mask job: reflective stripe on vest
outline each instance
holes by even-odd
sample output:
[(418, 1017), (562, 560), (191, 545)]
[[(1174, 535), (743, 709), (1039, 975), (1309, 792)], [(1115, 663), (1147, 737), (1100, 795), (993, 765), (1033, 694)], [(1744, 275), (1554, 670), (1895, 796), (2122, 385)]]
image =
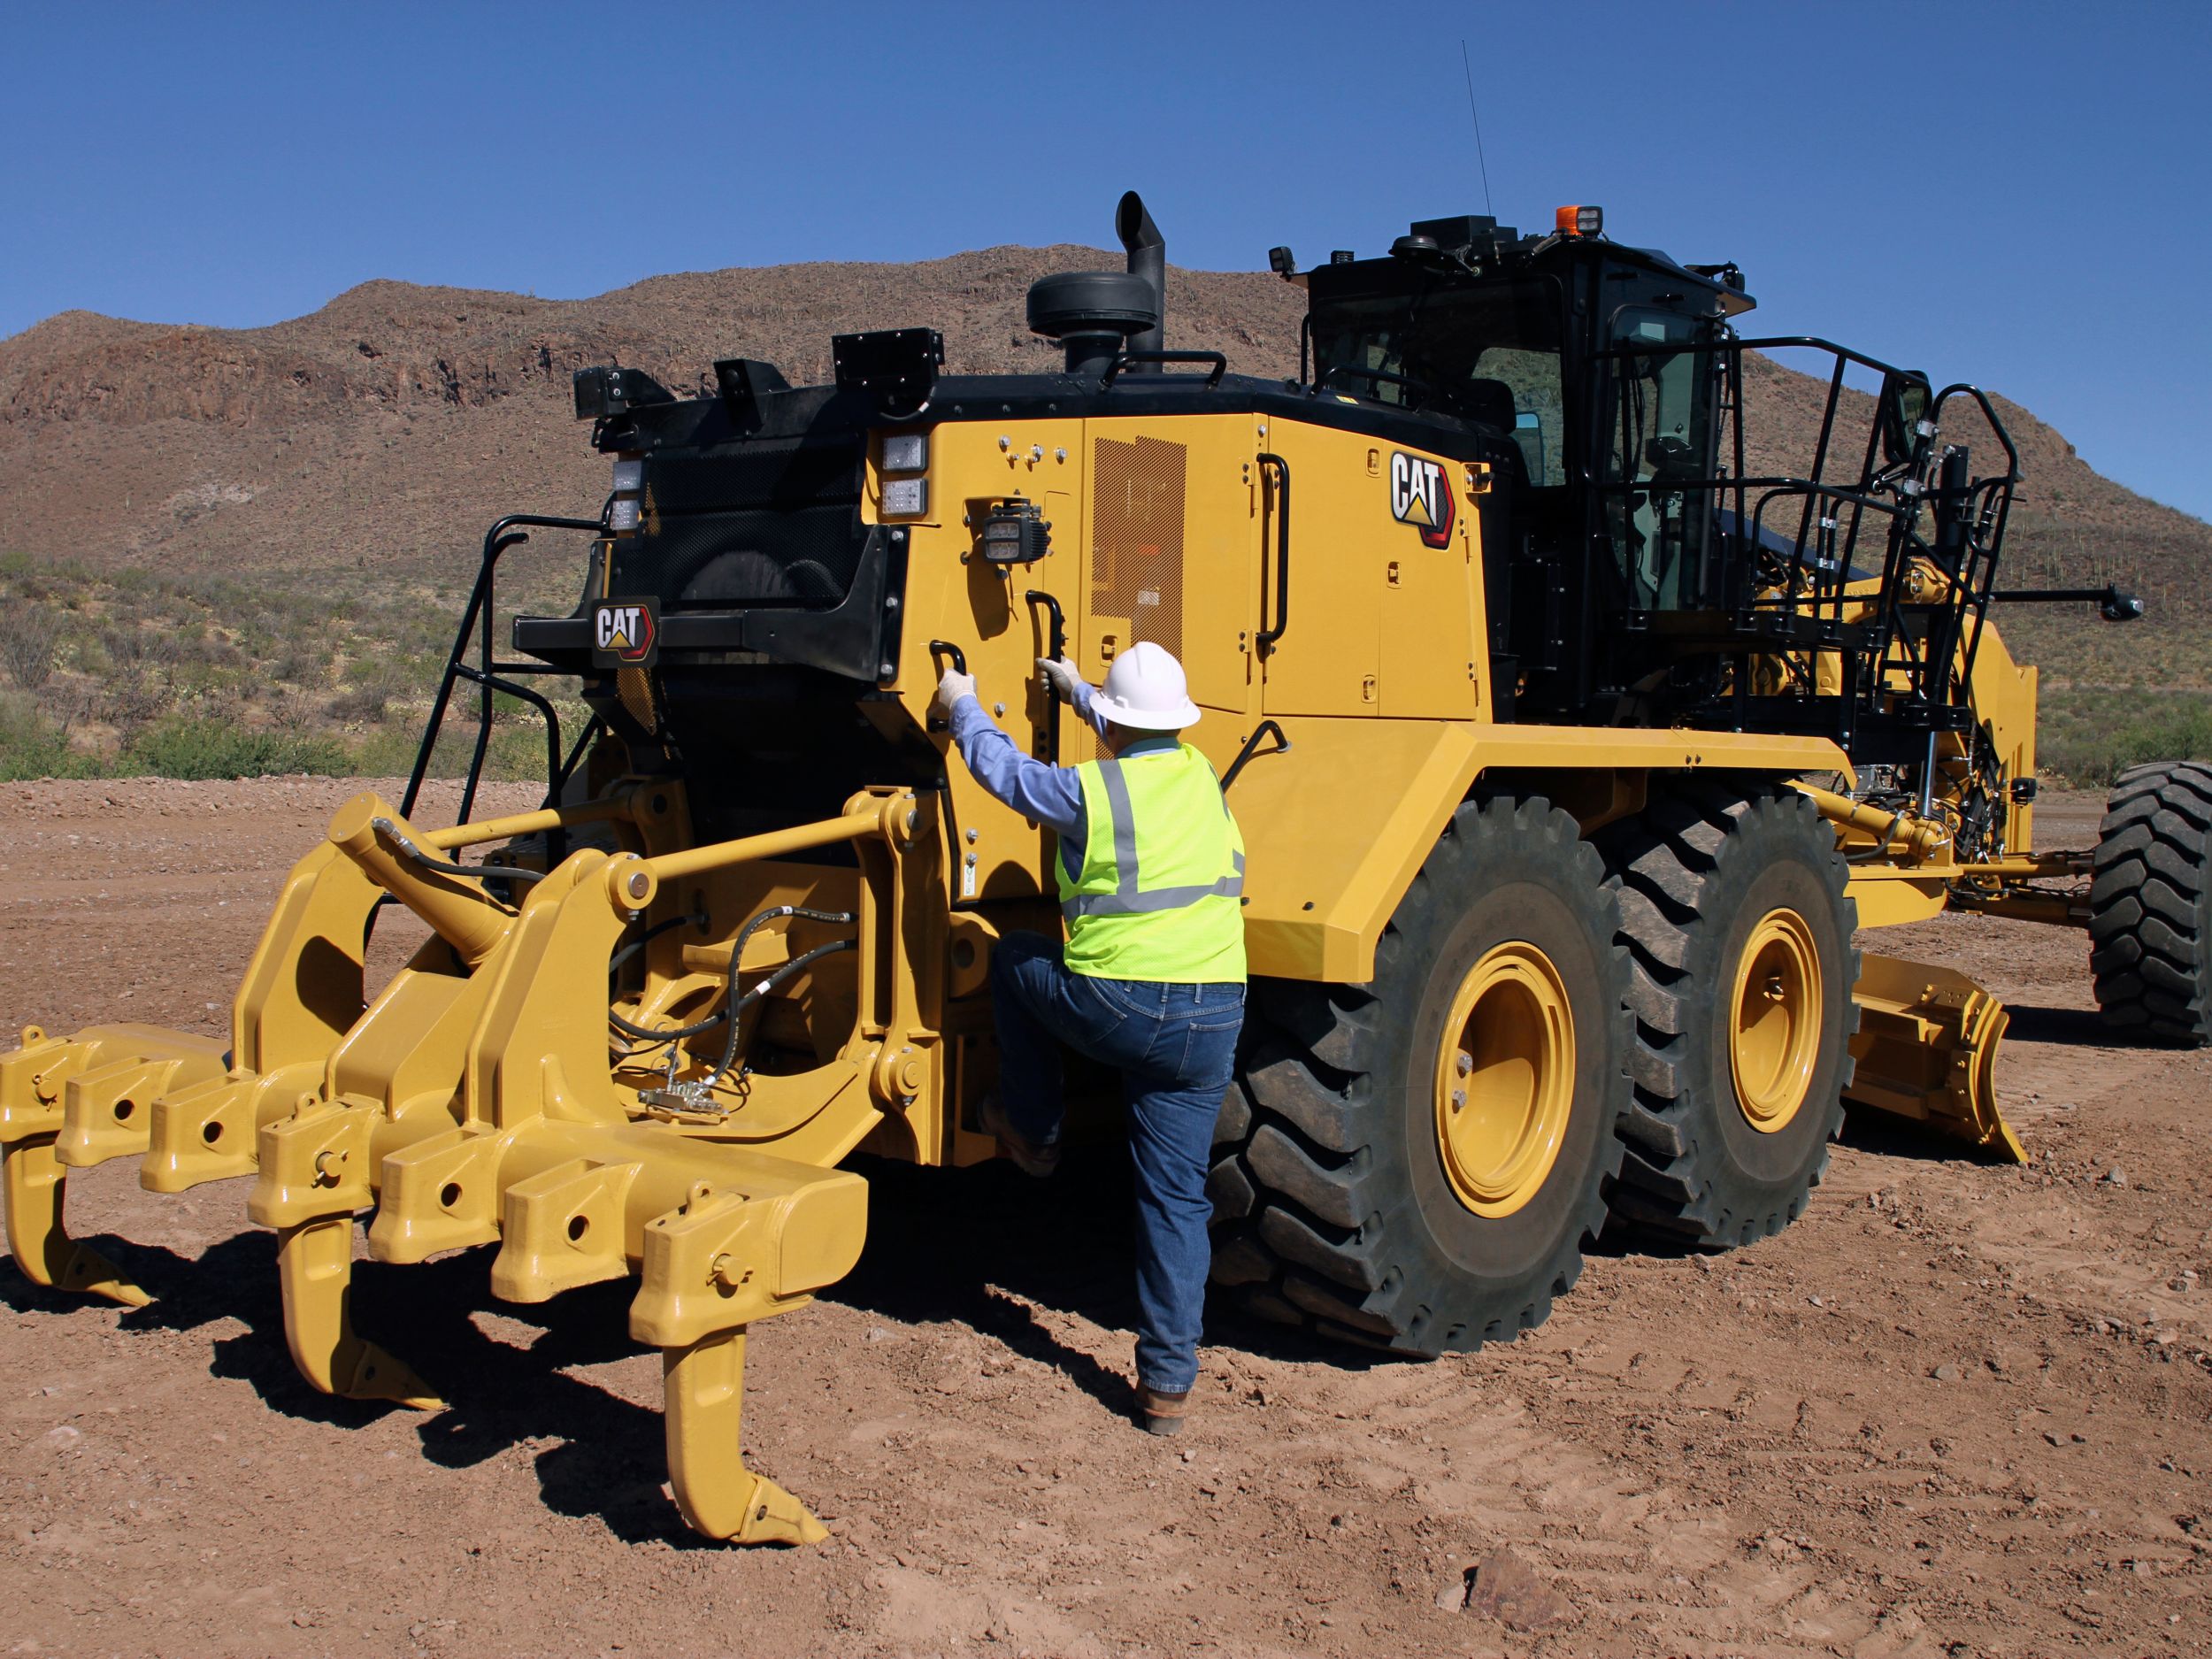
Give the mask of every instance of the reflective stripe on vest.
[(1081, 868), (1071, 874), (1064, 859), (1054, 860), (1068, 935), (1064, 959), (1071, 972), (1110, 979), (1175, 983), (1242, 982), (1246, 973), (1241, 905), (1245, 862), (1240, 834), (1208, 760), (1194, 748), (1150, 745), (1121, 757), (1079, 765), (1087, 830)]
[[(1210, 896), (1241, 897), (1246, 861), (1243, 850), (1231, 846), (1233, 872), (1210, 884), (1178, 886), (1141, 890), (1136, 824), (1121, 759), (1112, 758), (1094, 764), (1109, 803), (1117, 876), (1117, 890), (1110, 895), (1078, 895), (1063, 900), (1063, 916), (1071, 923), (1081, 917), (1151, 914), (1184, 908)], [(1225, 798), (1221, 804), (1227, 816)]]

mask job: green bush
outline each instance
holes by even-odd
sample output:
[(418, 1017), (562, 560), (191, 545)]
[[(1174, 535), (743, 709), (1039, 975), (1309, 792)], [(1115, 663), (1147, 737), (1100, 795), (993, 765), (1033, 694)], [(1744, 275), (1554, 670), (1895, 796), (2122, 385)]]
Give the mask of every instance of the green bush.
[(0, 781), (19, 781), (35, 779), (95, 775), (98, 768), (91, 757), (72, 751), (60, 729), (41, 713), (33, 699), (15, 693), (0, 695)]
[(2082, 788), (2106, 788), (2123, 770), (2147, 761), (2212, 758), (2212, 696), (2202, 693), (2079, 688), (2047, 694), (2041, 699), (2038, 763), (2062, 780)]
[(191, 780), (223, 780), (297, 772), (344, 776), (352, 772), (351, 757), (343, 745), (333, 738), (246, 730), (221, 720), (174, 718), (154, 726), (134, 738), (122, 753), (119, 771)]

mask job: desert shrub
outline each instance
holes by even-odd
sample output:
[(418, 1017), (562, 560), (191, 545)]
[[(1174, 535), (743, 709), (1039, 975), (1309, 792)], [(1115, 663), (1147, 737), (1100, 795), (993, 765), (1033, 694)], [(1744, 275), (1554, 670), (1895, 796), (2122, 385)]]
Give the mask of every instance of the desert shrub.
[(389, 703), (410, 690), (404, 676), (386, 664), (364, 667), (355, 680), (324, 704), (329, 717), (347, 723), (381, 724), (389, 713)]
[[(403, 777), (410, 774), (418, 752), (419, 731), (389, 723), (370, 729), (355, 747), (352, 753), (352, 770), (356, 774), (369, 777)], [(466, 769), (466, 752), (442, 749), (434, 757), (429, 775), (435, 777), (457, 776)]]
[(2065, 783), (2085, 788), (2103, 788), (2125, 769), (2148, 761), (2212, 758), (2212, 697), (2200, 693), (2093, 689), (2047, 694), (2042, 700), (2039, 747), (2039, 764)]
[(546, 733), (541, 720), (534, 718), (527, 721), (496, 726), (487, 753), (486, 777), (504, 780), (545, 781), (547, 768)]
[(54, 668), (61, 634), (61, 618), (58, 609), (44, 603), (35, 603), (27, 608), (18, 609), (0, 633), (0, 660), (17, 686), (28, 692), (35, 692), (45, 684)]
[(269, 667), (269, 676), (274, 680), (305, 687), (327, 683), (334, 659), (330, 646), (326, 642), (311, 646), (295, 644), (284, 649)]
[(122, 772), (195, 780), (220, 780), (296, 772), (347, 776), (352, 770), (348, 749), (334, 739), (284, 733), (250, 731), (227, 721), (180, 717), (165, 720), (141, 732), (127, 744), (119, 762)]
[(97, 769), (91, 758), (72, 750), (60, 728), (46, 718), (30, 697), (19, 694), (0, 695), (0, 781), (15, 781), (33, 779), (89, 775)]

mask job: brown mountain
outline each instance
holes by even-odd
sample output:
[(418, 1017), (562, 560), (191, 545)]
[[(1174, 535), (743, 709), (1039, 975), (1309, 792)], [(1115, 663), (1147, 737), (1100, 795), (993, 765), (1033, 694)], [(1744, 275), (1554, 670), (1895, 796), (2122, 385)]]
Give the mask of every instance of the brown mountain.
[[(643, 367), (672, 387), (699, 387), (712, 358), (742, 354), (777, 361), (795, 382), (826, 378), (831, 334), (866, 327), (928, 325), (942, 329), (954, 370), (1006, 370), (1049, 363), (1054, 349), (1025, 331), (1022, 299), (1031, 280), (1052, 270), (1118, 265), (1119, 257), (1067, 247), (992, 249), (915, 265), (817, 264), (663, 276), (582, 302), (373, 281), (348, 292), (311, 315), (259, 329), (143, 325), (71, 311), (0, 342), (0, 548), (103, 570), (281, 572), (293, 576), (382, 567), (411, 578), (463, 575), (482, 527), (502, 511), (595, 512), (605, 472), (570, 417), (570, 373), (579, 365), (611, 360)], [(2133, 580), (2170, 626), (2204, 616), (2212, 526), (2138, 495), (2093, 471), (2056, 431), (2001, 398), (2027, 476), (2010, 542), (2013, 581)], [(1171, 271), (1171, 343), (1221, 349), (1239, 372), (1284, 374), (1294, 370), (1302, 296), (1268, 275)], [(1775, 461), (1809, 449), (1822, 388), (1801, 376), (1763, 365), (1754, 373), (1750, 402), (1765, 426), (1759, 451)]]

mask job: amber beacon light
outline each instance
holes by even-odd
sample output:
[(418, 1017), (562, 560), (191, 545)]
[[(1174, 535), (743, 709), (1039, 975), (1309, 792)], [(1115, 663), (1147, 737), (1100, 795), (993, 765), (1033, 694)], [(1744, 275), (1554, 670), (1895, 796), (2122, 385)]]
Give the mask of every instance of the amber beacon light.
[(1563, 205), (1555, 210), (1555, 230), (1560, 235), (1586, 237), (1598, 235), (1601, 231), (1603, 219), (1602, 208), (1593, 205)]

